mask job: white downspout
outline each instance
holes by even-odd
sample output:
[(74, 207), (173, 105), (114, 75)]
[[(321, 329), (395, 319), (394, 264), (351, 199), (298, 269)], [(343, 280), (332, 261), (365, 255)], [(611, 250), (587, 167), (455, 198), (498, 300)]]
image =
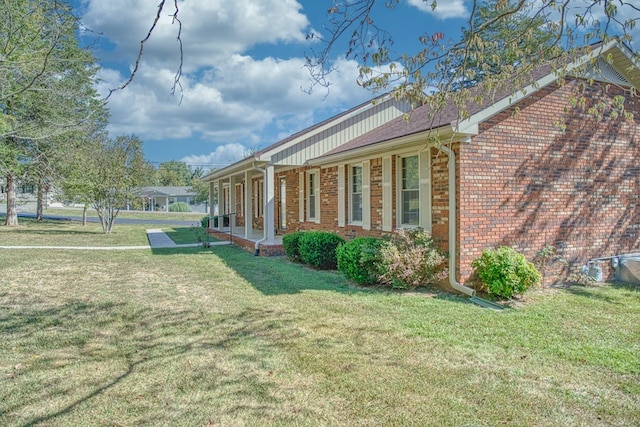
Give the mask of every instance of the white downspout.
[(454, 151), (442, 144), (439, 148), (448, 155), (448, 170), (449, 174), (448, 179), (449, 205), (449, 215), (448, 219), (449, 223), (449, 284), (455, 289), (467, 295), (472, 296), (476, 294), (475, 290), (459, 283), (456, 279), (456, 256), (457, 252), (456, 219), (456, 165)]
[[(259, 245), (263, 242), (267, 240), (267, 229), (265, 221), (263, 221), (263, 238), (262, 238), (255, 242), (254, 247), (254, 256), (259, 256)], [(266, 190), (268, 184), (267, 181), (267, 173), (266, 169), (260, 168), (253, 163), (252, 168), (261, 172), (264, 176), (264, 186)], [(265, 210), (263, 206), (263, 219)], [(263, 190), (263, 194), (266, 194), (266, 191)], [(264, 204), (264, 199), (263, 202)]]

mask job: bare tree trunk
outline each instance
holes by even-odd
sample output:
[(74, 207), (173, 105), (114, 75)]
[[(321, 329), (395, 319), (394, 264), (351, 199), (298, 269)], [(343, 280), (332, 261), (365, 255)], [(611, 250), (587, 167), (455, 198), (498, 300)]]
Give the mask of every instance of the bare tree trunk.
[(82, 221), (82, 225), (85, 226), (87, 225), (87, 213), (88, 207), (86, 203), (83, 208), (83, 214)]
[(44, 190), (43, 188), (45, 184), (44, 183), (41, 179), (38, 181), (37, 196), (36, 220), (36, 221), (41, 222), (39, 221), (43, 221), (43, 194)]
[(7, 199), (7, 211), (5, 225), (8, 226), (18, 226), (18, 220), (16, 204), (16, 177), (11, 173), (6, 174), (7, 191), (6, 195)]

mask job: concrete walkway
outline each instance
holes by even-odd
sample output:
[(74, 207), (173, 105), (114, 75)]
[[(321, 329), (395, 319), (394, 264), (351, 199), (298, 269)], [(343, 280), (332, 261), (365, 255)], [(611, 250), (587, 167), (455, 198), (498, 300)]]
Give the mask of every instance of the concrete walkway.
[(179, 245), (174, 242), (167, 234), (160, 229), (147, 229), (146, 231), (150, 246), (152, 249), (165, 248), (193, 247), (201, 246), (197, 243), (193, 244), (183, 244)]
[[(87, 250), (91, 251), (104, 250), (139, 250), (148, 249), (171, 248), (176, 248), (197, 247), (202, 245), (200, 243), (188, 244), (177, 244), (165, 233), (159, 229), (146, 229), (147, 235), (149, 241), (149, 245), (139, 246), (127, 246), (105, 247), (70, 246), (42, 246), (32, 245), (24, 246), (0, 246), (0, 249), (32, 249), (63, 250)], [(227, 241), (210, 242), (210, 246), (225, 245), (231, 244)]]
[[(177, 244), (165, 233), (160, 229), (147, 229), (146, 231), (149, 242), (152, 249), (165, 248), (175, 248), (194, 247), (203, 246), (199, 243), (189, 244)], [(208, 243), (211, 246), (227, 245), (231, 243), (228, 241), (216, 241)]]

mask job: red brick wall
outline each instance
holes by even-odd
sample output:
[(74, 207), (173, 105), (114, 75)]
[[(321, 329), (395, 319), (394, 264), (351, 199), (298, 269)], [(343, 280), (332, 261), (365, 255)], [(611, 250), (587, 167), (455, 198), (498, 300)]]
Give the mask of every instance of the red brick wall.
[(235, 227), (244, 227), (245, 223), (245, 219), (242, 207), (244, 203), (244, 180), (242, 180), (240, 184), (235, 187), (236, 194), (235, 196), (236, 200), (234, 212), (236, 213), (235, 218)]
[[(575, 81), (566, 86), (545, 88), (519, 104), (519, 112), (512, 108), (483, 123), (479, 134), (468, 144), (462, 144), (459, 162), (461, 172), (459, 213), (461, 237), (459, 241), (461, 282), (467, 280), (472, 272), (471, 261), (480, 255), (483, 249), (503, 245), (513, 246), (524, 253), (530, 261), (544, 245), (554, 245), (572, 269), (578, 268), (592, 257), (609, 256), (638, 249), (640, 227), (639, 194), (640, 165), (640, 132), (637, 124), (640, 119), (640, 102), (628, 100), (625, 107), (635, 113), (635, 121), (606, 118), (599, 122), (579, 109), (565, 110), (571, 91), (577, 86)], [(612, 87), (606, 95), (593, 86), (586, 91), (600, 100), (622, 93)], [(563, 133), (553, 122), (564, 117), (566, 129)]]

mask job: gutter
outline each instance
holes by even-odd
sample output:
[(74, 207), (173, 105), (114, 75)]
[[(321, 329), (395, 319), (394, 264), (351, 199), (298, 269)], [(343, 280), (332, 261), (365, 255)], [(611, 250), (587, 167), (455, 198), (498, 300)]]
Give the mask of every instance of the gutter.
[(442, 145), (438, 148), (448, 155), (448, 168), (449, 176), (448, 178), (449, 206), (449, 283), (454, 289), (467, 295), (473, 297), (475, 296), (475, 290), (459, 283), (456, 279), (456, 257), (457, 251), (456, 240), (457, 236), (456, 223), (456, 172), (455, 153), (448, 147)]

